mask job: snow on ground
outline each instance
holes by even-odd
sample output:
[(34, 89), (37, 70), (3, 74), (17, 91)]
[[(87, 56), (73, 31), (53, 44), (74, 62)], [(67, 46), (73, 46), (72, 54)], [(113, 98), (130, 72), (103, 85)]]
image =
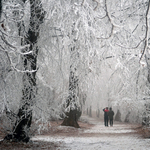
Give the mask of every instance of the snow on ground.
[[(89, 120), (88, 119), (89, 122), (94, 124), (94, 126), (89, 129), (83, 129), (85, 130), (78, 129), (79, 135), (80, 136), (67, 136), (63, 135), (63, 136), (58, 135), (52, 136), (53, 135), (47, 136), (36, 136), (32, 138), (32, 140), (39, 141), (47, 141), (57, 143), (61, 144), (59, 148), (56, 149), (61, 150), (103, 150), (107, 149), (114, 150), (149, 150), (150, 148), (150, 139), (143, 139), (140, 135), (136, 133), (136, 129), (135, 131), (136, 125), (126, 124), (115, 122), (113, 127), (106, 127), (104, 126), (102, 121), (99, 121), (93, 118), (88, 118)], [(66, 130), (70, 127), (63, 127), (59, 126), (59, 129)]]
[(139, 139), (135, 137), (104, 137), (68, 137), (42, 137), (44, 138), (39, 138), (39, 140), (42, 140), (54, 142), (58, 143), (63, 142), (65, 143), (59, 146), (61, 147), (57, 149), (64, 150), (104, 150), (108, 148), (108, 149), (113, 150), (149, 150), (150, 144), (150, 140), (147, 140)]

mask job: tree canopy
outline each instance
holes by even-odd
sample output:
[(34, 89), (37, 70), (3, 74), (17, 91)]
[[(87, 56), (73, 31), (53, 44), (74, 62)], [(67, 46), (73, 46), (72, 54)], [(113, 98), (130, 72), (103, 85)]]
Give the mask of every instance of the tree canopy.
[(92, 109), (92, 111), (102, 110), (106, 106), (113, 107), (115, 112), (121, 111), (121, 119), (123, 122), (128, 114), (130, 121), (141, 122), (140, 116), (145, 108), (145, 106), (149, 108), (150, 70), (149, 29), (149, 12), (150, 0), (92, 0), (13, 0), (2, 0), (0, 3), (0, 104), (2, 117), (6, 118), (3, 122), (4, 125), (11, 133), (16, 123), (20, 108), (28, 112), (32, 111), (32, 117), (35, 123), (42, 122), (48, 122), (49, 119), (59, 119), (65, 116), (68, 111), (75, 106), (83, 112)]

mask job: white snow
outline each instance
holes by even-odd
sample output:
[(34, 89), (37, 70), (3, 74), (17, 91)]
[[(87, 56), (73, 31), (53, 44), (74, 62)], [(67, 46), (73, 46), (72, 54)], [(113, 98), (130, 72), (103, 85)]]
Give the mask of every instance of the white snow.
[(136, 134), (136, 130), (132, 129), (134, 125), (126, 124), (115, 122), (113, 127), (106, 127), (104, 126), (102, 121), (98, 121), (92, 118), (91, 119), (90, 121), (96, 125), (91, 128), (91, 129), (79, 130), (79, 132), (86, 133), (88, 134), (88, 136), (81, 136), (81, 135), (78, 137), (70, 136), (72, 137), (62, 136), (50, 136), (52, 135), (46, 136), (36, 136), (31, 139), (37, 141), (39, 140), (52, 142), (57, 143), (60, 145), (59, 150), (103, 150), (107, 149), (112, 150), (149, 150), (150, 148), (150, 139), (143, 139), (140, 135)]

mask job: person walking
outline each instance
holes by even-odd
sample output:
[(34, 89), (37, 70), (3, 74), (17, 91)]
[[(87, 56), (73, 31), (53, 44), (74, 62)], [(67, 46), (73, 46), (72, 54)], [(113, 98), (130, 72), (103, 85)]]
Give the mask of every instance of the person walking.
[(108, 115), (110, 122), (110, 126), (113, 126), (113, 120), (114, 112), (110, 106), (109, 112), (108, 110)]
[(108, 107), (107, 107), (103, 109), (104, 113), (104, 125), (107, 126), (108, 126), (108, 111), (109, 113)]

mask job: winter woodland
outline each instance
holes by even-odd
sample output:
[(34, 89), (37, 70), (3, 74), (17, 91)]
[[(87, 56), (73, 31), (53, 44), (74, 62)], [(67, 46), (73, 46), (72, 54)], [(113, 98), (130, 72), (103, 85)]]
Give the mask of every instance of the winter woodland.
[(85, 113), (89, 115), (98, 114), (103, 115), (102, 109), (107, 106), (112, 107), (116, 114), (115, 119), (121, 121), (142, 123), (143, 115), (147, 115), (150, 108), (149, 104), (150, 96), (150, 33), (149, 27), (150, 23), (150, 1), (148, 0), (67, 0), (1, 0), (0, 5), (0, 100), (0, 107), (1, 127), (8, 133), (7, 139), (15, 137), (17, 139), (26, 141), (31, 136), (27, 136), (29, 128), (38, 128), (39, 132), (45, 128), (44, 124), (49, 122), (49, 120), (55, 120), (63, 118), (70, 113)]

